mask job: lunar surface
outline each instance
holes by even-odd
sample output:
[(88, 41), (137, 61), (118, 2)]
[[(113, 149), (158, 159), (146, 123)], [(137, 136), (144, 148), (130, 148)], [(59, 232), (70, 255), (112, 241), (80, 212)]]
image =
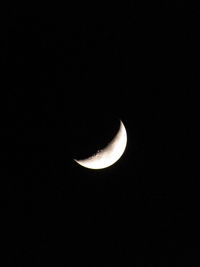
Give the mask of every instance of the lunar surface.
[(124, 152), (127, 144), (127, 135), (126, 130), (124, 125), (121, 120), (120, 123), (120, 127), (117, 133), (111, 142), (104, 148), (100, 150), (98, 150), (95, 154), (88, 158), (79, 160), (75, 159), (74, 160), (79, 164), (84, 167), (91, 169), (101, 169), (106, 168), (112, 165), (120, 159)]

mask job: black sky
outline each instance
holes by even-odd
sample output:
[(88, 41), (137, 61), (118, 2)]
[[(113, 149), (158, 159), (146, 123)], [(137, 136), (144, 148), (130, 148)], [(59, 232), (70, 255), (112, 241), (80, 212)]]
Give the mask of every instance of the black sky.
[[(2, 217), (5, 227), (3, 231), (5, 235), (3, 266), (91, 266), (180, 266), (185, 263), (189, 266), (199, 266), (199, 221), (198, 217), (199, 181), (195, 171), (196, 160), (195, 153), (195, 131), (197, 123), (197, 99), (194, 92), (199, 89), (199, 32), (200, 14), (198, 9), (187, 10), (180, 7), (174, 10), (161, 8), (157, 11), (139, 10), (128, 6), (107, 11), (104, 16), (93, 14), (89, 17), (86, 13), (72, 15), (70, 9), (54, 8), (27, 9), (14, 8), (7, 10), (2, 18), (1, 31), (1, 48), (0, 57), (3, 68), (0, 88), (4, 88), (2, 130), (4, 136), (2, 150)], [(107, 143), (114, 135), (119, 124), (119, 118), (123, 121), (127, 129), (128, 139), (127, 149), (119, 162), (107, 169), (96, 171), (85, 169), (75, 163), (72, 158), (88, 155), (99, 147)]]

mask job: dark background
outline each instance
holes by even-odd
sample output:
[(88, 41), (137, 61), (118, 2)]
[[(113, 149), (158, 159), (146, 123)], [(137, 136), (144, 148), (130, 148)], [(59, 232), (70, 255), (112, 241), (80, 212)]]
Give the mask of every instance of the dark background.
[[(14, 7), (2, 11), (0, 60), (3, 68), (1, 73), (2, 107), (1, 122), (3, 135), (1, 153), (2, 170), (1, 181), (1, 201), (2, 240), (5, 251), (1, 260), (3, 266), (183, 266), (200, 266), (199, 254), (199, 178), (195, 171), (196, 159), (195, 152), (196, 148), (197, 108), (198, 99), (194, 92), (199, 89), (199, 59), (200, 11), (196, 9), (187, 10), (180, 6), (172, 11), (165, 5), (158, 10), (137, 9), (131, 4), (125, 6), (111, 7), (96, 7), (92, 13), (89, 6), (74, 7), (73, 11), (68, 7)], [(107, 169), (95, 171), (83, 168), (74, 162), (73, 159), (88, 156), (112, 139), (119, 125), (119, 118), (123, 121), (128, 133), (128, 143), (125, 153), (116, 164)]]

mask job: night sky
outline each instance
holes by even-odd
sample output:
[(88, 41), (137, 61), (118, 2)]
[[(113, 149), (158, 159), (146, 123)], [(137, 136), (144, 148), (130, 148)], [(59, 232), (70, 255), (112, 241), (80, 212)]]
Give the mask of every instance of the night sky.
[[(1, 19), (0, 58), (3, 69), (1, 73), (2, 107), (2, 120), (3, 144), (1, 150), (1, 198), (3, 229), (3, 244), (5, 252), (0, 260), (2, 266), (50, 266), (54, 267), (73, 266), (96, 266), (100, 267), (135, 266), (193, 266), (200, 266), (199, 223), (199, 178), (195, 171), (197, 160), (195, 153), (197, 143), (195, 137), (199, 119), (197, 119), (197, 97), (194, 92), (199, 89), (200, 11), (195, 9), (187, 10), (180, 6), (172, 11), (161, 6), (158, 11), (142, 10), (129, 4), (122, 6), (95, 8), (96, 12), (90, 12), (87, 6), (77, 8), (49, 7), (10, 8), (5, 11)], [(128, 139), (126, 150), (121, 159), (111, 167), (101, 170), (91, 170), (81, 167), (72, 159), (87, 157), (107, 144), (115, 135), (119, 126), (119, 120), (123, 121), (127, 131)]]

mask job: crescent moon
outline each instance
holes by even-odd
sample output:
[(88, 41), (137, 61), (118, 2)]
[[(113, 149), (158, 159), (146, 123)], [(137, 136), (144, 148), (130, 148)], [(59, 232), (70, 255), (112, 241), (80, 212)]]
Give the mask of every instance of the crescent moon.
[(126, 130), (124, 125), (121, 120), (120, 123), (120, 127), (117, 133), (113, 139), (106, 147), (101, 150), (98, 150), (95, 154), (88, 158), (82, 160), (78, 160), (74, 159), (77, 163), (84, 167), (91, 169), (101, 169), (106, 168), (112, 165), (120, 159), (124, 152), (127, 144), (127, 135)]

